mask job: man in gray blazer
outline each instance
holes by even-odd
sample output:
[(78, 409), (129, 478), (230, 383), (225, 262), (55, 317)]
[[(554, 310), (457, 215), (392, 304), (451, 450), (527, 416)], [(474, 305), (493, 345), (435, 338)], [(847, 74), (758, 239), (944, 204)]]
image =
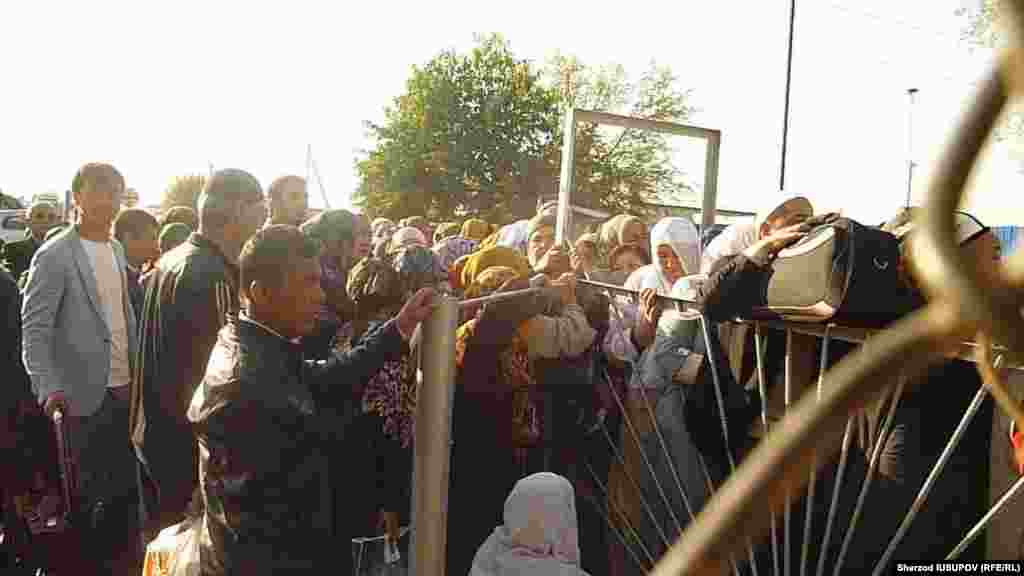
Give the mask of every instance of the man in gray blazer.
[(141, 570), (138, 468), (128, 431), (128, 398), (137, 343), (136, 321), (127, 290), (124, 248), (109, 233), (126, 183), (114, 166), (92, 162), (79, 169), (71, 185), (79, 220), (43, 244), (33, 257), (23, 299), (23, 360), (37, 398), (49, 416), (59, 409), (68, 419), (79, 478), (78, 503), (85, 541), (83, 549), (91, 566), (83, 567), (82, 574), (139, 574)]

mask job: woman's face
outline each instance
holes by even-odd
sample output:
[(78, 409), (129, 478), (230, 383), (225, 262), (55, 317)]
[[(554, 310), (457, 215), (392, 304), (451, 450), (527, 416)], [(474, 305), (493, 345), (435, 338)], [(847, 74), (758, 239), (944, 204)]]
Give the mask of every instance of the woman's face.
[(614, 270), (623, 272), (627, 277), (645, 265), (643, 260), (636, 252), (626, 251), (619, 255), (613, 264)]
[(684, 274), (680, 260), (671, 247), (663, 244), (657, 247), (657, 261), (660, 269), (667, 279), (673, 284), (685, 275)]
[(1002, 276), (1002, 259), (1001, 246), (997, 237), (990, 231), (986, 231), (960, 249), (965, 259), (974, 263), (985, 282), (992, 286), (998, 285)]
[(369, 256), (372, 246), (372, 236), (369, 224), (363, 217), (358, 217), (355, 223), (355, 227), (353, 231), (353, 254), (355, 262), (361, 260)]
[(624, 229), (622, 235), (622, 244), (635, 244), (646, 245), (648, 241), (648, 234), (646, 226), (642, 222), (636, 221), (631, 221)]

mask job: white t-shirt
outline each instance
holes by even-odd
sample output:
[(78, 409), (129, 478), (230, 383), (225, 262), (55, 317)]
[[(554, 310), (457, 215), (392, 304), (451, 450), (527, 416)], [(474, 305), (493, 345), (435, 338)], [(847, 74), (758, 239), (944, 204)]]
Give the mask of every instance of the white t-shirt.
[(98, 242), (82, 239), (83, 246), (90, 260), (101, 303), (111, 335), (111, 368), (107, 388), (115, 388), (129, 385), (131, 381), (131, 372), (128, 349), (127, 326), (124, 310), (124, 287), (119, 267), (110, 242)]

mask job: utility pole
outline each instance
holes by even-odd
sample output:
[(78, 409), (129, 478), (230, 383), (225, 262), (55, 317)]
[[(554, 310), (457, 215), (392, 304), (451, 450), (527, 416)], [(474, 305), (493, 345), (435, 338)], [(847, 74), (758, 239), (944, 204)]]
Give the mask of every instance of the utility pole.
[(913, 121), (913, 116), (915, 101), (915, 96), (918, 91), (915, 87), (907, 90), (908, 99), (907, 140), (907, 186), (905, 207), (910, 208), (912, 199), (913, 174), (916, 164), (914, 160), (913, 135), (914, 128)]

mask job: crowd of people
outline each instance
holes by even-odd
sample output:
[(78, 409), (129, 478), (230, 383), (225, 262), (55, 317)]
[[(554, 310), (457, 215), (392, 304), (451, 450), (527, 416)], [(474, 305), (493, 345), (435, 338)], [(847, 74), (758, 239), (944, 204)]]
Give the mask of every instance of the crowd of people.
[[(462, 310), (456, 337), (456, 375), (448, 525), (447, 572), (454, 575), (581, 573), (614, 576), (643, 573), (664, 553), (733, 469), (763, 437), (762, 404), (775, 406), (784, 386), (785, 334), (767, 328), (762, 351), (748, 326), (730, 323), (757, 307), (777, 253), (805, 236), (814, 208), (806, 197), (772, 197), (752, 223), (734, 224), (717, 235), (675, 216), (652, 223), (624, 213), (567, 243), (556, 243), (556, 204), (541, 202), (534, 217), (500, 227), (479, 219), (435, 224), (418, 215), (397, 222), (331, 209), (309, 216), (305, 180), (296, 176), (279, 177), (267, 188), (244, 170), (221, 170), (208, 179), (196, 206), (171, 208), (159, 219), (142, 209), (119, 209), (125, 181), (113, 165), (86, 164), (72, 180), (76, 220), (63, 226), (53, 205), (32, 205), (25, 240), (4, 246), (0, 285), (4, 387), (3, 483), (6, 542), (14, 548), (32, 538), (31, 522), (57, 514), (61, 506), (51, 417), (66, 415), (78, 477), (78, 513), (84, 541), (81, 560), (98, 574), (141, 574), (145, 544), (168, 532), (194, 544), (203, 574), (350, 573), (349, 540), (377, 532), (394, 539), (409, 521), (421, 329), (438, 294), (471, 299), (530, 287), (542, 289)], [(815, 536), (811, 556), (835, 558), (874, 454), (878, 465), (861, 523), (846, 558), (850, 573), (861, 574), (877, 561), (981, 382), (972, 364), (953, 359), (933, 369), (918, 384), (892, 385), (853, 420), (855, 432), (835, 525), (842, 527), (825, 550)], [(986, 401), (895, 557), (904, 560), (944, 557), (988, 507), (989, 451), (1012, 446), (991, 438), (992, 405)], [(968, 214), (959, 213), (962, 254), (997, 279), (1000, 247), (990, 230)], [(913, 212), (908, 209), (880, 227), (903, 239), (907, 282), (913, 284)], [(818, 497), (810, 514), (819, 530), (825, 526), (830, 499)], [(779, 541), (799, 558), (803, 531), (793, 530)], [(825, 466), (818, 482), (819, 494), (831, 494), (835, 467)], [(624, 299), (582, 279), (624, 287), (639, 296)], [(767, 542), (754, 551), (758, 565), (770, 566), (773, 551)], [(828, 366), (852, 349), (832, 341)], [(669, 305), (658, 295), (696, 302), (692, 307)], [(716, 324), (702, 331), (700, 314)], [(983, 543), (966, 555), (984, 557)]]

